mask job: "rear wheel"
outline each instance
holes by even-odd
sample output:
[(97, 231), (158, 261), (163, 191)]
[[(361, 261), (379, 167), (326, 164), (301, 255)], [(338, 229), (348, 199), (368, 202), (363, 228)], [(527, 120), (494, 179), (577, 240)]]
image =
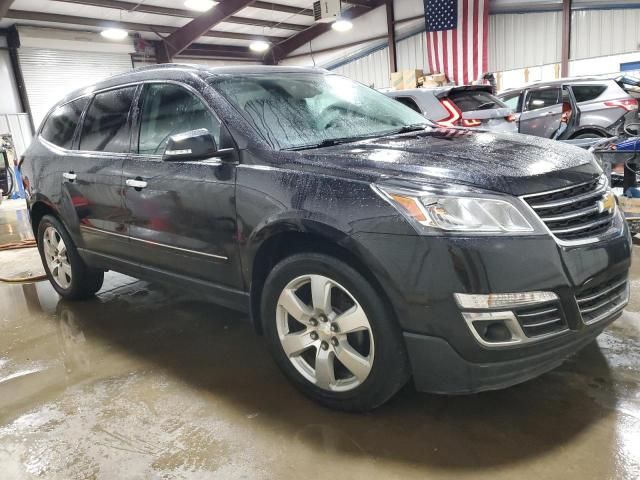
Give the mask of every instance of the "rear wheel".
[(586, 132), (580, 133), (571, 137), (573, 139), (589, 139), (606, 138), (606, 136), (599, 132), (591, 131)]
[(41, 220), (38, 226), (38, 248), (48, 278), (55, 290), (63, 297), (69, 299), (82, 299), (92, 297), (103, 285), (104, 271), (88, 267), (80, 257), (74, 244), (65, 228), (59, 220), (51, 215), (45, 215)]
[(366, 411), (381, 405), (400, 389), (408, 379), (409, 370), (401, 334), (392, 317), (392, 313), (369, 282), (352, 267), (330, 256), (310, 253), (295, 255), (284, 260), (274, 268), (266, 281), (262, 299), (262, 316), (265, 332), (273, 354), (281, 369), (302, 392), (322, 404), (332, 408), (350, 411)]

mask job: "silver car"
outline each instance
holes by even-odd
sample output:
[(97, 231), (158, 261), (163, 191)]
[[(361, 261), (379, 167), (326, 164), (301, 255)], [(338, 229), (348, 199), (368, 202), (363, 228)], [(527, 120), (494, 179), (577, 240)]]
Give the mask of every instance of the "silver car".
[(421, 88), (383, 92), (387, 95), (410, 107), (438, 125), (472, 127), (501, 132), (517, 133), (517, 127), (512, 110), (492, 94), (491, 86), (471, 86), (427, 88)]
[(548, 138), (565, 139), (578, 139), (608, 137), (620, 133), (626, 124), (635, 123), (638, 119), (638, 101), (626, 92), (617, 80), (609, 79), (563, 79), (551, 82), (536, 83), (526, 87), (504, 91), (496, 95), (516, 113), (519, 132)]

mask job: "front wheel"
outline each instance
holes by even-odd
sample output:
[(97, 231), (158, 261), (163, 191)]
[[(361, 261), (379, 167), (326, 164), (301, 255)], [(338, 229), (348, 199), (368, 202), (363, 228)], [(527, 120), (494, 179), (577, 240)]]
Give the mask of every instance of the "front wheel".
[(388, 307), (368, 281), (357, 271), (345, 263), (327, 255), (309, 253), (291, 256), (277, 265), (266, 280), (262, 300), (262, 316), (264, 330), (274, 356), (280, 367), (293, 383), (304, 393), (325, 406), (346, 411), (366, 411), (381, 405), (397, 392), (407, 382), (409, 370), (401, 334)]
[(52, 215), (44, 215), (38, 226), (38, 249), (48, 278), (54, 288), (63, 298), (75, 300), (88, 298), (95, 294), (102, 286), (104, 275), (103, 271), (88, 267), (79, 255), (71, 238), (62, 223)]

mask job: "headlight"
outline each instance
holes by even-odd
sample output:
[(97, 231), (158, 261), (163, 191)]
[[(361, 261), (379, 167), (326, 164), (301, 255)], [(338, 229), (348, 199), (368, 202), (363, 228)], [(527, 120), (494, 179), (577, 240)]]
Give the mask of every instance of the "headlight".
[(475, 233), (534, 233), (534, 228), (520, 211), (511, 202), (488, 196), (467, 196), (446, 193), (418, 192), (402, 190), (377, 185), (373, 187), (390, 203), (404, 215), (413, 221), (425, 227), (445, 231)]

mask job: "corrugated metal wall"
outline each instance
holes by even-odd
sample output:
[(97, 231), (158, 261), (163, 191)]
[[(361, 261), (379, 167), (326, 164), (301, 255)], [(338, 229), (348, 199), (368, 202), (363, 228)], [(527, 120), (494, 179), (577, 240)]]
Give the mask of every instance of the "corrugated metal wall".
[(561, 57), (561, 12), (543, 12), (539, 13), (490, 15), (489, 44), (489, 70), (494, 72), (508, 70), (530, 66), (559, 62)]
[(413, 69), (419, 69), (428, 70), (426, 59), (426, 36), (424, 32), (420, 32), (396, 43), (396, 53), (398, 68), (398, 70)]
[(572, 18), (571, 56), (574, 59), (581, 59), (623, 53), (638, 51), (640, 42), (640, 9), (619, 9), (617, 10), (590, 10), (574, 11)]
[(375, 51), (370, 54), (351, 62), (333, 69), (334, 72), (341, 74), (369, 86), (376, 88), (385, 88), (389, 86), (389, 70), (388, 47)]
[[(559, 63), (561, 58), (561, 12), (537, 12), (522, 14), (496, 14), (490, 16), (489, 51), (489, 70), (496, 72)], [(640, 8), (634, 9), (602, 10), (579, 10), (573, 12), (572, 21), (571, 55), (572, 59), (582, 59), (638, 51), (640, 43)], [(388, 86), (388, 73), (387, 50), (384, 49), (384, 62), (379, 59), (381, 50), (339, 67), (337, 71), (367, 84), (373, 84), (379, 88)], [(397, 42), (397, 58), (399, 70), (418, 68), (426, 69), (425, 36), (422, 32)]]

